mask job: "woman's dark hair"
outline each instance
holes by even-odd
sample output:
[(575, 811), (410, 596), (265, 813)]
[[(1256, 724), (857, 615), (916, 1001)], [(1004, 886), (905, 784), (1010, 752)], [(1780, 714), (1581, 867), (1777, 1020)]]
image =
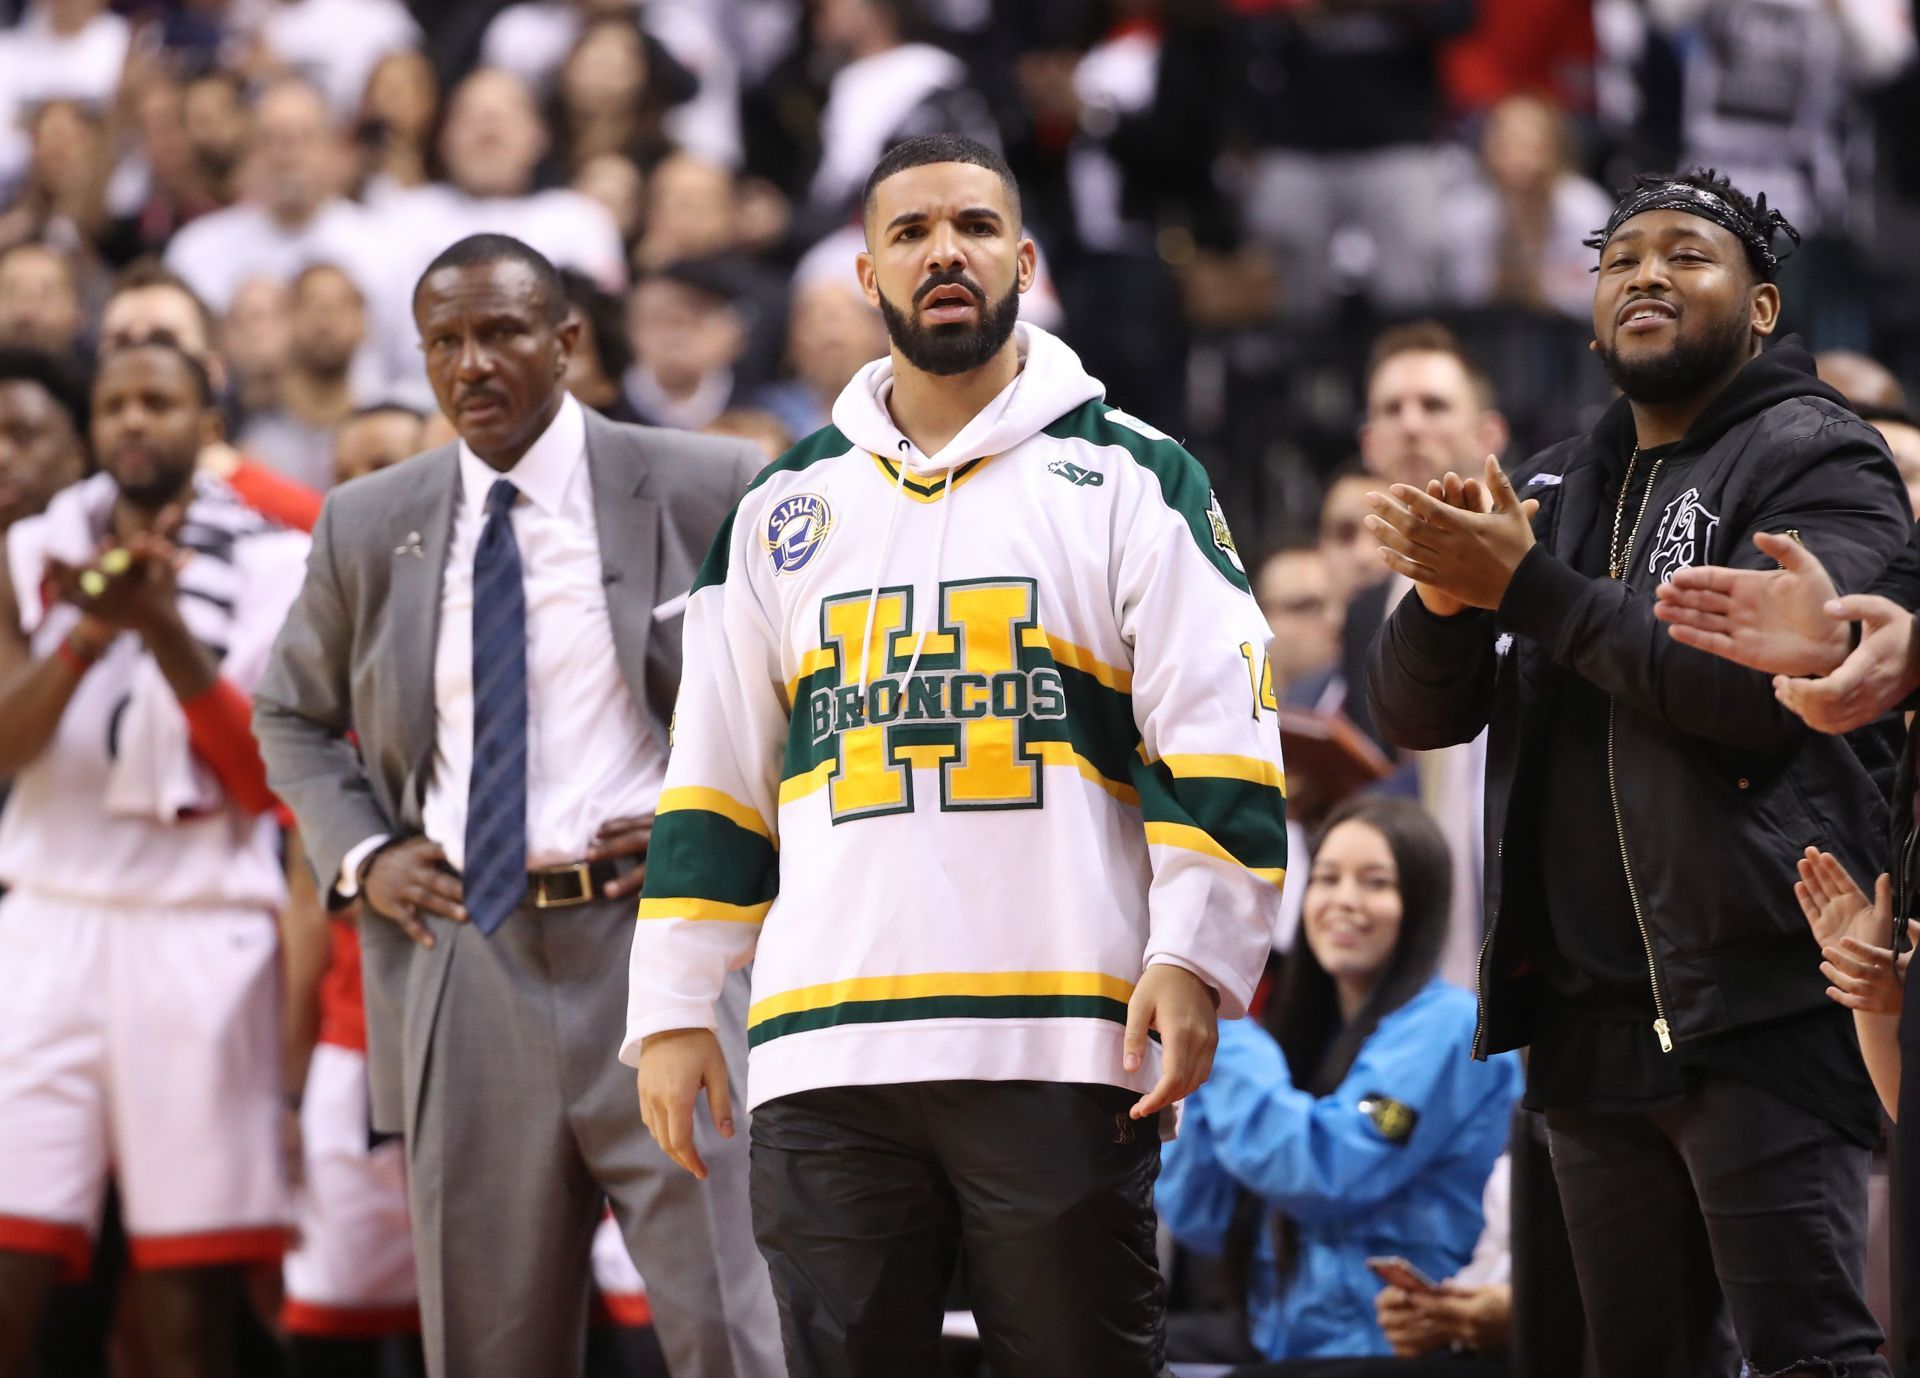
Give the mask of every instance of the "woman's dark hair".
[[(1444, 943), (1452, 896), (1452, 858), (1444, 836), (1427, 811), (1413, 799), (1383, 795), (1359, 795), (1334, 808), (1311, 841), (1314, 856), (1334, 829), (1347, 822), (1364, 822), (1384, 836), (1394, 860), (1402, 913), (1394, 948), (1373, 989), (1351, 1021), (1340, 1020), (1337, 986), (1306, 941), (1304, 920), (1261, 1017), (1263, 1025), (1282, 1047), (1294, 1085), (1316, 1097), (1328, 1095), (1344, 1080), (1360, 1050), (1382, 1020), (1413, 998), (1432, 979)], [(1226, 1239), (1224, 1271), (1226, 1286), (1243, 1314), (1246, 1308), (1255, 1236), (1269, 1209), (1259, 1196), (1243, 1188)], [(1276, 1226), (1275, 1253), (1283, 1287), (1297, 1257), (1297, 1223), (1282, 1213)]]

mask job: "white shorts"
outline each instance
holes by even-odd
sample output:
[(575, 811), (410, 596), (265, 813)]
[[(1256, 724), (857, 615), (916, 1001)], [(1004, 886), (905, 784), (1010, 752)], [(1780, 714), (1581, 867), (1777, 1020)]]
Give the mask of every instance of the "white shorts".
[(291, 1210), (280, 1153), (278, 938), (273, 918), (265, 912), (225, 910), (146, 911), (98, 906), (15, 890), (0, 906), (0, 1250), (56, 1256), (67, 1278), (85, 1275), (109, 1173), (118, 1183), (135, 1268), (197, 1267), (279, 1259), (285, 1247)]
[(298, 1244), (284, 1262), (285, 1299), (282, 1320), (289, 1333), (323, 1338), (362, 1339), (419, 1330), (416, 1273), (409, 1228), (403, 1144), (394, 1138), (369, 1149), (368, 1085), (365, 1055), (349, 1048), (320, 1043), (311, 1057), (301, 1112), (304, 1177), (297, 1204)]
[(596, 1317), (602, 1323), (631, 1328), (651, 1326), (652, 1317), (642, 1278), (633, 1262), (614, 1216), (609, 1210), (598, 1226), (592, 1242), (591, 1263), (597, 1300)]

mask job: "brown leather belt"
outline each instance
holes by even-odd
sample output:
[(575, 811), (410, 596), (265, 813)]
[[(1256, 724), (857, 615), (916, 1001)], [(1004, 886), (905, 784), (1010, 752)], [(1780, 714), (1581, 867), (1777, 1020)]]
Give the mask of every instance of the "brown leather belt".
[(569, 907), (605, 897), (605, 887), (632, 867), (629, 860), (609, 860), (581, 862), (532, 870), (528, 874), (527, 903), (537, 909)]

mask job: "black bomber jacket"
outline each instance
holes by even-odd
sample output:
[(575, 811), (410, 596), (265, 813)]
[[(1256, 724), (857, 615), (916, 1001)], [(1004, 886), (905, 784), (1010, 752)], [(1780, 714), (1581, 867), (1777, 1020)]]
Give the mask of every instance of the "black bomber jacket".
[[(1602, 456), (1624, 453), (1632, 441), (1631, 410), (1619, 400), (1590, 434), (1546, 449), (1513, 474), (1520, 496), (1539, 498), (1535, 545), (1518, 568), (1498, 610), (1439, 619), (1409, 595), (1384, 624), (1369, 653), (1369, 705), (1384, 736), (1405, 749), (1435, 749), (1487, 734), (1485, 936), (1480, 957), (1477, 1057), (1530, 1043), (1540, 986), (1530, 957), (1533, 927), (1544, 911), (1544, 874), (1560, 847), (1619, 849), (1651, 970), (1657, 1034), (1665, 1046), (1819, 1007), (1826, 1001), (1817, 948), (1792, 891), (1799, 855), (1809, 845), (1833, 851), (1857, 877), (1881, 870), (1898, 733), (1891, 718), (1844, 739), (1815, 733), (1774, 699), (1770, 676), (1677, 644), (1653, 615), (1655, 586), (1682, 565), (1769, 566), (1750, 539), (1757, 532), (1791, 532), (1821, 559), (1843, 593), (1863, 589), (1903, 544), (1912, 525), (1906, 497), (1883, 441), (1815, 376), (1811, 357), (1791, 338), (1755, 358), (1710, 406), (1661, 465), (1622, 581), (1584, 576), (1571, 563), (1585, 532), (1613, 519)], [(1582, 675), (1610, 696), (1610, 773), (1582, 836), (1542, 838), (1528, 820), (1534, 784), (1554, 765), (1536, 749), (1559, 675)]]

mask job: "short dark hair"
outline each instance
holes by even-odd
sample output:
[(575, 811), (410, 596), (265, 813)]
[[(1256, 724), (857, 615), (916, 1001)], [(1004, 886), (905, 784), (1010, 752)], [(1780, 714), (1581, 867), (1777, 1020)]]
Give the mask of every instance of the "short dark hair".
[(937, 133), (910, 138), (888, 149), (874, 167), (864, 186), (861, 201), (863, 215), (871, 210), (879, 184), (899, 172), (916, 167), (940, 163), (967, 163), (987, 169), (999, 178), (1006, 193), (1014, 225), (1021, 224), (1021, 194), (1016, 178), (1005, 158), (996, 150), (977, 140), (956, 133)]
[(197, 358), (167, 332), (158, 332), (153, 336), (119, 347), (102, 359), (93, 380), (95, 389), (108, 367), (117, 360), (131, 354), (149, 351), (158, 352), (176, 359), (187, 369), (194, 384), (200, 405), (209, 409), (217, 404), (209, 372), (205, 364)]
[(133, 261), (116, 276), (109, 293), (109, 300), (131, 291), (164, 288), (179, 292), (188, 299), (200, 320), (210, 349), (216, 348), (218, 322), (209, 306), (187, 281), (156, 258), (146, 257)]
[(634, 353), (626, 331), (625, 306), (619, 297), (602, 289), (589, 277), (574, 270), (560, 270), (569, 305), (580, 319), (606, 377), (616, 382), (634, 365)]
[(1458, 362), (1467, 376), (1482, 409), (1491, 409), (1497, 403), (1490, 375), (1465, 349), (1453, 331), (1437, 320), (1422, 319), (1389, 328), (1376, 337), (1370, 349), (1365, 374), (1365, 389), (1369, 392), (1376, 376), (1388, 361), (1402, 354), (1417, 353), (1436, 353), (1450, 356)]
[(14, 347), (0, 347), (0, 383), (24, 382), (36, 385), (46, 392), (67, 416), (77, 440), (85, 447), (89, 431), (90, 405), (89, 381), (76, 365), (39, 350)]
[(411, 300), (417, 310), (420, 294), (429, 278), (444, 270), (484, 266), (510, 262), (523, 265), (535, 275), (549, 322), (556, 325), (565, 320), (569, 307), (565, 286), (557, 269), (543, 254), (517, 238), (503, 234), (481, 233), (460, 239), (441, 252), (424, 270), (415, 285)]
[(288, 284), (289, 296), (297, 294), (316, 277), (322, 274), (333, 274), (344, 280), (359, 300), (365, 305), (365, 295), (360, 286), (346, 269), (333, 261), (324, 260), (310, 263), (294, 275)]

